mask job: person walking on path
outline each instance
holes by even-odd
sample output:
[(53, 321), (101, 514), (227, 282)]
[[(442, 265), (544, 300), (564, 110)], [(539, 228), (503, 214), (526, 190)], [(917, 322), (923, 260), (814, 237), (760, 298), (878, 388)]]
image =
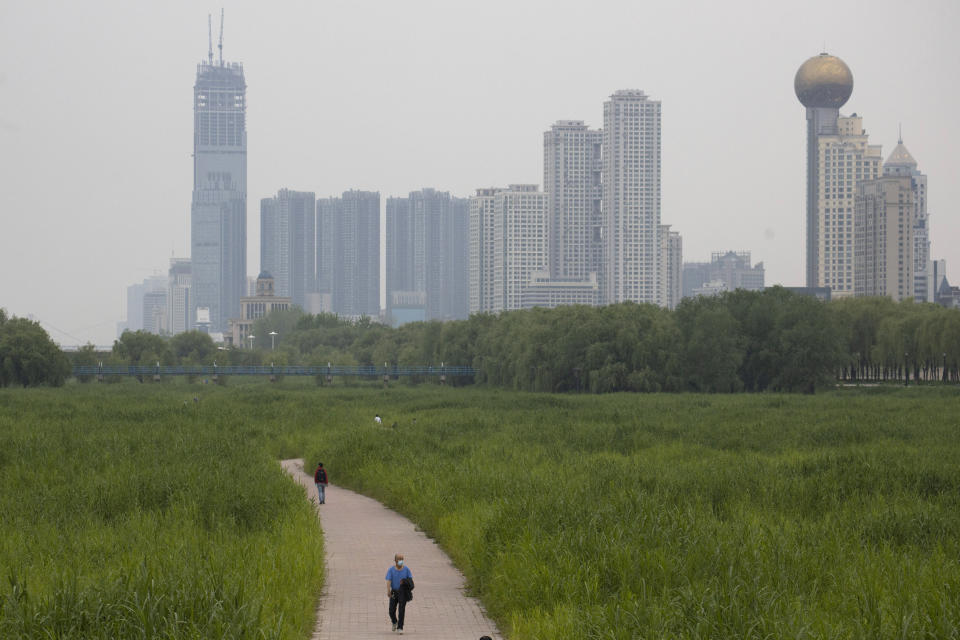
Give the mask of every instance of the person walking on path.
[(409, 567), (404, 566), (403, 554), (397, 553), (394, 560), (395, 564), (388, 569), (386, 577), (389, 605), (388, 611), (393, 631), (402, 634), (405, 616), (405, 609), (412, 583), (412, 574)]
[(314, 481), (316, 485), (318, 493), (318, 504), (325, 504), (325, 489), (328, 482), (327, 473), (323, 467), (323, 463), (319, 462), (314, 475)]

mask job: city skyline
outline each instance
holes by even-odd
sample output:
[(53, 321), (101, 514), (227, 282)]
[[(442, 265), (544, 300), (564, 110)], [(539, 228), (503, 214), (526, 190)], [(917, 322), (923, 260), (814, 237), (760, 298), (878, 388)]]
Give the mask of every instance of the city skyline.
[[(594, 14), (618, 12), (621, 19), (584, 48), (570, 48), (567, 37), (582, 29), (582, 19), (538, 2), (520, 8), (496, 3), (464, 22), (456, 9), (413, 2), (404, 8), (381, 4), (361, 30), (360, 8), (284, 4), (270, 9), (242, 3), (226, 6), (224, 59), (243, 60), (248, 77), (250, 154), (247, 219), (247, 275), (254, 275), (260, 245), (256, 212), (248, 205), (287, 187), (328, 196), (350, 189), (376, 190), (385, 198), (428, 186), (465, 198), (481, 185), (539, 181), (542, 161), (542, 132), (559, 119), (582, 119), (590, 129), (602, 126), (598, 102), (620, 87), (640, 87), (671, 107), (663, 122), (663, 221), (683, 233), (685, 260), (702, 260), (718, 245), (748, 250), (766, 265), (768, 283), (802, 284), (803, 116), (790, 85), (797, 66), (826, 45), (853, 68), (857, 84), (843, 114), (863, 113), (871, 142), (892, 150), (902, 121), (904, 138), (930, 178), (931, 259), (946, 259), (948, 276), (960, 269), (956, 208), (960, 187), (950, 183), (956, 162), (948, 156), (960, 133), (947, 109), (958, 96), (948, 79), (960, 58), (960, 49), (948, 33), (960, 16), (957, 6), (941, 1), (906, 10), (898, 3), (876, 3), (868, 13), (855, 3), (828, 3), (834, 25), (815, 20), (818, 3), (775, 9), (759, 3), (738, 3), (721, 8), (699, 3), (692, 22), (689, 9), (642, 9), (625, 3), (599, 3)], [(0, 283), (0, 306), (17, 315), (38, 317), (58, 342), (109, 344), (121, 313), (121, 290), (153, 273), (165, 273), (170, 256), (189, 256), (190, 72), (207, 51), (206, 13), (218, 13), (219, 5), (150, 7), (141, 14), (116, 2), (82, 9), (40, 4), (2, 8), (0, 52), (18, 64), (0, 69), (0, 140), (5, 184), (0, 193), (5, 232), (0, 240), (0, 266), (7, 272), (31, 268), (26, 284)], [(469, 33), (486, 33), (496, 23), (499, 46), (472, 56), (455, 46)], [(429, 13), (433, 27), (423, 45), (398, 37)], [(41, 35), (58, 44), (24, 57), (16, 54)], [(424, 86), (445, 86), (432, 102), (423, 100)], [(544, 67), (536, 76), (515, 71), (536, 65)], [(743, 182), (743, 165), (761, 180)], [(311, 37), (287, 37), (291, 22), (296, 33), (312, 33)], [(493, 82), (509, 91), (480, 91)]]

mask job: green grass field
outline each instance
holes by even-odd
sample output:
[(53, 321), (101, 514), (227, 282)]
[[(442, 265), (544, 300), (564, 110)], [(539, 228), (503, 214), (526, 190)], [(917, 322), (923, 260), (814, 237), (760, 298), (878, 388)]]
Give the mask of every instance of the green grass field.
[[(280, 473), (277, 458), (298, 456), (324, 461), (333, 482), (360, 490), (401, 511), (442, 543), (510, 639), (757, 638), (960, 638), (960, 395), (952, 388), (851, 390), (815, 396), (757, 395), (647, 395), (557, 396), (446, 388), (320, 388), (289, 378), (278, 385), (74, 385), (61, 390), (0, 391), (0, 574), (0, 637), (307, 638), (322, 577), (321, 536), (302, 491)], [(395, 428), (375, 427), (374, 412)]]

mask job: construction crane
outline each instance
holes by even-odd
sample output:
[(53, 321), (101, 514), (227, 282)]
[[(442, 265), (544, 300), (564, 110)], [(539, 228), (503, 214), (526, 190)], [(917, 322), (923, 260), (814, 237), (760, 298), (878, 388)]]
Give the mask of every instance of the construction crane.
[(219, 52), (220, 66), (223, 66), (223, 58), (222, 54), (223, 40), (223, 30), (224, 14), (224, 10), (225, 9), (221, 8), (221, 16), (220, 27), (219, 42), (218, 46)]
[(208, 14), (208, 64), (212, 66), (213, 59), (212, 46), (212, 18), (211, 14)]

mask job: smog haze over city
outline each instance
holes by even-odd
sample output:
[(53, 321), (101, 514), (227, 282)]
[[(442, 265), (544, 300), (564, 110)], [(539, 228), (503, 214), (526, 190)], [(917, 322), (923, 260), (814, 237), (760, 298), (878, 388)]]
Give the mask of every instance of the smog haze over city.
[(315, 192), (319, 199), (354, 188), (380, 192), (381, 201), (429, 186), (465, 198), (481, 187), (543, 182), (543, 135), (557, 119), (584, 120), (592, 129), (603, 126), (602, 104), (616, 89), (640, 89), (662, 104), (662, 222), (683, 235), (683, 261), (708, 260), (714, 250), (744, 250), (766, 265), (766, 284), (803, 285), (807, 121), (792, 84), (799, 65), (824, 50), (843, 58), (854, 75), (853, 95), (841, 111), (861, 115), (872, 145), (882, 145), (885, 159), (897, 143), (898, 131), (929, 181), (931, 259), (945, 259), (951, 285), (960, 279), (960, 185), (957, 168), (960, 49), (960, 3), (953, 1), (684, 2), (422, 1), (75, 3), (17, 0), (0, 4), (0, 307), (17, 316), (33, 316), (61, 345), (111, 344), (124, 313), (124, 289), (148, 276), (165, 274), (171, 257), (190, 257), (194, 85), (197, 65), (208, 58), (208, 13), (213, 15), (213, 49), (217, 50), (220, 9), (224, 7), (223, 60), (243, 63), (247, 87), (247, 274), (260, 271), (259, 202), (283, 188)]

